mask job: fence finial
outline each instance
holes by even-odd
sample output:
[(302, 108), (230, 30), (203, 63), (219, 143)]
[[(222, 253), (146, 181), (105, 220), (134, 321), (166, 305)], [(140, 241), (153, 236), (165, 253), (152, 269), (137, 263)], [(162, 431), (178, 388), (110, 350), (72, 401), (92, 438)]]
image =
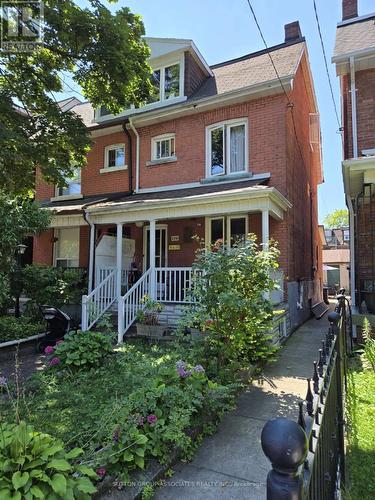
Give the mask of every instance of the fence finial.
[(299, 466), (304, 463), (308, 450), (308, 442), (306, 434), (300, 425), (295, 422), (282, 417), (279, 417), (268, 421), (263, 428), (261, 436), (261, 440), (262, 448), (265, 454), (271, 462), (272, 468), (267, 477), (267, 500), (297, 500), (301, 498), (302, 484), (302, 480), (298, 473)]

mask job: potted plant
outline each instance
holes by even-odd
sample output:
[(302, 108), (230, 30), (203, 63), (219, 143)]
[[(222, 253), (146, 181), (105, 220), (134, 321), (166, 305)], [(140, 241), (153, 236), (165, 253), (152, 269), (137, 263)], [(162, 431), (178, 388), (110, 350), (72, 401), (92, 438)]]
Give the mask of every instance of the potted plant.
[(158, 338), (163, 337), (164, 333), (166, 329), (166, 325), (161, 325), (159, 322), (159, 314), (165, 308), (161, 303), (151, 299), (149, 296), (145, 296), (141, 302), (143, 308), (138, 311), (136, 317), (137, 321), (136, 326), (138, 335), (143, 336)]

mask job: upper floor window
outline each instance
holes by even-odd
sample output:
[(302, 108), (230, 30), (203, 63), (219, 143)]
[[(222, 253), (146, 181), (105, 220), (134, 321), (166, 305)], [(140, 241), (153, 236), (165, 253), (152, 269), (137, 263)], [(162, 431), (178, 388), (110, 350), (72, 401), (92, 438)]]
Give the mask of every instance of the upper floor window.
[(247, 120), (234, 120), (214, 125), (208, 127), (206, 140), (207, 144), (207, 176), (213, 176), (238, 173), (247, 171), (248, 167), (248, 145)]
[(125, 144), (117, 144), (115, 145), (110, 145), (105, 148), (105, 162), (104, 167), (107, 168), (125, 167)]
[(57, 196), (66, 196), (77, 195), (81, 194), (81, 169), (75, 169), (71, 176), (65, 178), (66, 186), (57, 188)]
[(157, 160), (173, 158), (175, 157), (175, 135), (170, 133), (169, 135), (165, 135), (153, 138), (152, 141), (152, 160)]
[(180, 74), (180, 63), (176, 63), (171, 65), (158, 68), (154, 70), (151, 78), (154, 88), (154, 92), (150, 100), (152, 102), (164, 101), (170, 99), (178, 97), (182, 94), (182, 82)]

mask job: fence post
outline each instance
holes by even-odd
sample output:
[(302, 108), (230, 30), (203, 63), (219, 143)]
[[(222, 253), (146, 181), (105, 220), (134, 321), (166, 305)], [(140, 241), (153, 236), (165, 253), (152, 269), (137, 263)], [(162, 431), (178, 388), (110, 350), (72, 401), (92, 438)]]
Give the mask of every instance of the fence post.
[(82, 298), (82, 306), (81, 325), (81, 330), (83, 331), (87, 331), (88, 327), (88, 297), (87, 295), (83, 295)]
[(299, 472), (299, 468), (304, 462), (308, 452), (308, 440), (306, 434), (300, 425), (295, 422), (285, 418), (279, 417), (268, 421), (263, 428), (261, 436), (261, 442), (263, 451), (272, 464), (272, 470), (268, 473), (267, 480), (267, 500), (302, 500), (302, 478)]

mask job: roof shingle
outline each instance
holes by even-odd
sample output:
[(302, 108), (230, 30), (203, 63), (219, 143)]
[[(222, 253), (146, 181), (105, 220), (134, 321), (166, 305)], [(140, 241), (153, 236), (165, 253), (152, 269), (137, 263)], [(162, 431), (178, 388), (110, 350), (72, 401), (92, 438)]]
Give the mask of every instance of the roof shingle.
[(333, 57), (335, 58), (359, 51), (369, 49), (375, 49), (375, 13), (374, 16), (368, 19), (344, 25), (338, 25), (336, 33), (336, 39)]

